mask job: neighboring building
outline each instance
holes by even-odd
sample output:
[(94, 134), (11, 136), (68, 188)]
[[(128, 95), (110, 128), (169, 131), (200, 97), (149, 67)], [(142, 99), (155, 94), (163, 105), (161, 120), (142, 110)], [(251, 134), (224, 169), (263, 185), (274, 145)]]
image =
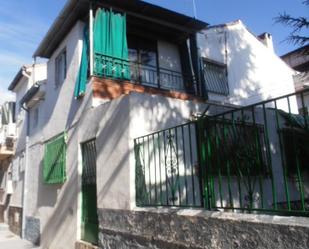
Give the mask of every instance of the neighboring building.
[(2, 203), (6, 210), (4, 215), (5, 219), (9, 224), (10, 230), (19, 235), (21, 235), (23, 214), (22, 210), (24, 205), (23, 200), (25, 192), (24, 184), (26, 160), (26, 148), (27, 126), (25, 106), (23, 106), (21, 102), (28, 90), (47, 77), (45, 64), (37, 64), (33, 65), (26, 65), (21, 68), (9, 86), (9, 90), (13, 91), (16, 95), (16, 102), (3, 105), (2, 112), (2, 119), (1, 138), (4, 139), (4, 145), (0, 148), (5, 148), (5, 143), (10, 145), (5, 161), (1, 162), (7, 166), (2, 168), (2, 178), (3, 194), (3, 203)]
[(5, 102), (0, 108), (0, 222), (4, 222), (10, 223), (9, 217), (11, 210), (10, 202), (10, 198), (13, 193), (12, 174), (11, 160), (14, 155), (15, 151), (16, 130), (15, 117), (15, 102)]
[[(230, 227), (231, 220), (214, 220), (202, 209), (207, 208), (202, 181), (200, 146), (199, 140), (210, 130), (199, 131), (199, 121), (172, 129), (168, 128), (194, 120), (202, 113), (209, 115), (218, 115), (228, 111), (236, 111), (235, 120), (250, 129), (249, 138), (258, 136), (257, 140), (248, 144), (259, 148), (260, 160), (275, 158), (279, 167), (280, 153), (272, 157), (268, 155), (278, 148), (278, 134), (274, 128), (275, 112), (263, 106), (255, 112), (238, 111), (237, 107), (293, 92), (291, 72), (272, 51), (246, 30), (240, 22), (222, 27), (207, 28), (207, 23), (140, 1), (105, 1), (69, 0), (33, 55), (47, 59), (47, 76), (31, 81), (31, 85), (22, 90), (23, 84), (13, 82), (10, 88), (16, 92), (19, 106), (28, 111), (22, 122), (25, 133), (19, 139), (22, 146), (16, 151), (15, 160), (19, 155), (24, 157), (23, 237), (45, 248), (93, 248), (96, 243), (102, 248), (186, 248), (192, 246), (203, 248), (219, 240), (218, 235), (206, 232), (220, 230), (219, 226)], [(262, 229), (254, 222), (235, 214), (248, 227), (254, 227), (268, 239), (275, 224)], [(231, 235), (228, 247), (239, 243), (239, 247), (246, 247), (241, 237), (240, 242)], [(290, 96), (290, 109), (295, 112), (296, 103), (295, 96)], [(175, 194), (185, 193), (186, 205), (181, 203), (182, 197), (176, 199)], [(257, 194), (253, 193), (245, 198), (249, 206)], [(266, 193), (272, 182), (265, 168), (264, 174), (268, 175)], [(217, 205), (215, 210), (227, 208), (221, 197), (222, 206)], [(293, 188), (290, 198), (294, 201), (297, 188)], [(286, 120), (281, 116), (278, 122), (283, 127)], [(275, 203), (286, 205), (285, 199), (278, 199)], [(215, 144), (225, 141), (221, 138), (214, 138)], [(270, 127), (264, 124), (266, 119), (271, 120)], [(265, 199), (270, 207), (270, 193)], [(213, 228), (207, 226), (208, 218), (213, 224)], [(161, 164), (165, 165), (165, 173), (160, 171)], [(276, 234), (289, 229), (286, 225)], [(287, 104), (282, 104), (282, 109), (288, 110)], [(270, 136), (264, 139), (269, 127)], [(214, 178), (213, 185), (222, 179)], [(238, 180), (233, 179), (234, 190)], [(277, 103), (272, 103), (266, 107), (274, 107)], [(176, 210), (185, 206), (193, 208)], [(159, 190), (161, 202), (157, 202)], [(249, 242), (256, 239), (250, 235)], [(271, 141), (273, 151), (269, 149)]]
[[(295, 70), (294, 77), (294, 82), (295, 90), (298, 91), (308, 88), (309, 86), (309, 45), (307, 45), (302, 47), (288, 53), (280, 57), (291, 67), (291, 68)], [(298, 105), (300, 107), (304, 105), (304, 108), (299, 110), (301, 114), (302, 113), (308, 114), (309, 100), (309, 96), (308, 94), (304, 94), (297, 99)]]

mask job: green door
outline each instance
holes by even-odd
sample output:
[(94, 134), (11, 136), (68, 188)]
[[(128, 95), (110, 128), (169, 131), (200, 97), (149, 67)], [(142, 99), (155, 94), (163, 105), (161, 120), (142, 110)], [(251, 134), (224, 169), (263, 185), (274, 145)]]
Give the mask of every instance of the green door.
[(98, 240), (98, 223), (97, 208), (96, 173), (96, 151), (95, 140), (92, 140), (82, 144), (82, 161), (83, 165), (82, 170), (82, 223), (82, 240), (95, 244), (97, 244)]

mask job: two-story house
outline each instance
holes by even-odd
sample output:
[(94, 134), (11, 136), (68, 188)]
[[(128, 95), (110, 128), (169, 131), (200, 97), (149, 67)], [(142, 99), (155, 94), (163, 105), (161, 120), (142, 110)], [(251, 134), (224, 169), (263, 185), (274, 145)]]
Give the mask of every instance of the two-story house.
[[(227, 152), (221, 151), (219, 145), (227, 140), (234, 144), (243, 144), (251, 139), (249, 150), (257, 150), (247, 161), (258, 159), (270, 167), (272, 158), (280, 160), (280, 154), (270, 155), (279, 143), (272, 127), (269, 138), (267, 124), (262, 127), (260, 123), (275, 119), (277, 112), (269, 111), (268, 107), (278, 109), (275, 101), (270, 105), (261, 103), (262, 107), (248, 117), (248, 110), (236, 109), (241, 105), (250, 104), (293, 92), (292, 74), (284, 63), (240, 23), (211, 28), (205, 22), (141, 1), (107, 1), (69, 0), (34, 53), (34, 57), (48, 58), (46, 81), (32, 85), (18, 102), (27, 112), (24, 178), (23, 233), (25, 238), (45, 248), (93, 248), (97, 245), (102, 248), (211, 248), (222, 239), (224, 246), (238, 245), (245, 248), (246, 243), (258, 243), (250, 227), (263, 234), (262, 243), (269, 240), (269, 235), (273, 230), (281, 236), (280, 230), (288, 233), (290, 227), (278, 223), (267, 226), (267, 219), (261, 221), (266, 224), (264, 230), (248, 216), (232, 215), (226, 220), (220, 213), (207, 213), (204, 209), (212, 206), (214, 210), (237, 209), (232, 199), (237, 198), (239, 210), (246, 210), (242, 204), (246, 199), (246, 205), (259, 207), (257, 200), (270, 207), (275, 203), (291, 203), (282, 198), (270, 203), (271, 191), (263, 198), (258, 198), (257, 186), (266, 191), (277, 184), (274, 175), (263, 166), (259, 171), (267, 176), (267, 180), (261, 179), (255, 171), (244, 174), (246, 179), (255, 178), (248, 184), (238, 183), (237, 162), (230, 163), (235, 166), (232, 177), (230, 170), (218, 167), (220, 172), (211, 180), (211, 184), (203, 184), (207, 177), (201, 167), (207, 158), (212, 162), (221, 160), (210, 155), (213, 150), (217, 156), (230, 156), (236, 153), (232, 150)], [(218, 115), (223, 124), (241, 124), (242, 140), (234, 138), (230, 140), (211, 126), (208, 130), (199, 130), (200, 123), (195, 121), (200, 115)], [(278, 101), (278, 106), (292, 114), (297, 109), (295, 95), (286, 97), (289, 104)], [(243, 229), (232, 220), (240, 219), (248, 231), (237, 241)], [(222, 135), (205, 142), (202, 138), (209, 133)], [(248, 187), (250, 193), (243, 196), (232, 192)], [(205, 145), (214, 144), (215, 149), (205, 153)], [(285, 119), (280, 116), (278, 122), (281, 126)], [(307, 194), (303, 190), (302, 205)], [(230, 233), (234, 224), (237, 231)], [(251, 182), (260, 184), (251, 188)]]

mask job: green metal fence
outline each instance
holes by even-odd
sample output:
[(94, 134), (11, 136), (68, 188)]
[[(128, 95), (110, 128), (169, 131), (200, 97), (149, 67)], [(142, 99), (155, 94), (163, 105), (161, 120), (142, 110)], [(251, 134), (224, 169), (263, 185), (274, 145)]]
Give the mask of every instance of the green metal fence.
[(176, 206), (203, 207), (210, 210), (230, 210), (242, 212), (252, 212), (273, 213), (285, 215), (309, 216), (309, 118), (305, 104), (309, 89), (262, 102), (248, 106), (211, 115), (207, 115), (195, 121), (135, 139), (136, 171), (136, 188), (137, 206)]

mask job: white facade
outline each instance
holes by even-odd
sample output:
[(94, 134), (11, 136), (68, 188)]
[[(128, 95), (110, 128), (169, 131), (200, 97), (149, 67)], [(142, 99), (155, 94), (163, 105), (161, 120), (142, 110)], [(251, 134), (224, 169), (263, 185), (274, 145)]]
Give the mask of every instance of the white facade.
[(246, 105), (280, 96), (294, 92), (294, 89), (292, 76), (293, 72), (273, 51), (271, 48), (267, 47), (255, 36), (247, 29), (240, 20), (230, 24), (211, 27), (199, 34), (199, 46), (202, 57), (208, 59), (227, 65), (227, 69), (229, 92), (229, 96), (224, 96), (216, 94), (209, 94), (209, 99), (219, 101), (223, 103), (230, 103), (238, 105)]

